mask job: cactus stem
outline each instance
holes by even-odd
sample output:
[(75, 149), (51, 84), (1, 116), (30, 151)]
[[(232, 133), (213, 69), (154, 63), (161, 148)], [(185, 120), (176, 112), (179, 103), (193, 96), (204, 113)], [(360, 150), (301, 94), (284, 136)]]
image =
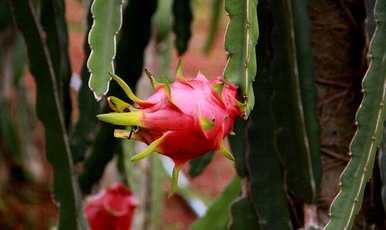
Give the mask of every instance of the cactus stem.
[(143, 112), (139, 111), (134, 111), (136, 112), (129, 112), (119, 113), (115, 112), (97, 115), (97, 118), (102, 121), (112, 124), (116, 125), (131, 126), (135, 126), (144, 127), (144, 126), (141, 120), (143, 116)]

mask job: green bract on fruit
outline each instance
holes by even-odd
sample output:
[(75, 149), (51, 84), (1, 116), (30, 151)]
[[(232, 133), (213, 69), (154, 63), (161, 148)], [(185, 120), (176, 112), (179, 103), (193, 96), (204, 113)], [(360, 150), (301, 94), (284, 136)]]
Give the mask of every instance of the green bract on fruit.
[(112, 77), (123, 89), (127, 95), (136, 105), (131, 105), (115, 97), (108, 97), (109, 106), (116, 112), (98, 115), (98, 119), (112, 124), (138, 127), (135, 131), (115, 130), (115, 136), (121, 138), (129, 138), (141, 141), (149, 145), (146, 149), (132, 157), (132, 161), (140, 160), (155, 152), (168, 156), (174, 161), (175, 165), (173, 172), (173, 189), (175, 188), (178, 178), (178, 172), (181, 165), (190, 160), (206, 154), (209, 150), (218, 150), (229, 159), (234, 160), (233, 156), (229, 150), (224, 147), (223, 138), (232, 132), (234, 119), (242, 114), (242, 104), (236, 100), (237, 87), (220, 79), (212, 80), (207, 80), (205, 76), (199, 72), (194, 79), (186, 79), (183, 75), (181, 65), (177, 67), (177, 79), (173, 84), (160, 83), (156, 82), (153, 76), (147, 71), (146, 72), (150, 79), (155, 90), (154, 94), (144, 101), (136, 96), (122, 79), (113, 74)]

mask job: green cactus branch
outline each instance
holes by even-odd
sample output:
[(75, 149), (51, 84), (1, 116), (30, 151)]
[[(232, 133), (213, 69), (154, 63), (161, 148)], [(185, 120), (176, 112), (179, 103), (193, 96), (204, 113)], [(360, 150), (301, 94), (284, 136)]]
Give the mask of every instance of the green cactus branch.
[(249, 199), (245, 197), (239, 197), (231, 204), (230, 211), (230, 215), (231, 217), (228, 229), (231, 230), (240, 230), (259, 229), (258, 218), (256, 214), (255, 208), (251, 202), (249, 202)]
[(59, 204), (59, 212), (60, 216), (58, 230), (75, 229), (73, 230), (87, 229), (82, 212), (83, 211), (77, 182), (75, 177), (71, 153), (69, 146), (60, 99), (58, 92), (55, 74), (49, 52), (42, 33), (42, 29), (39, 24), (34, 11), (34, 7), (31, 1), (9, 0), (11, 5), (17, 26), (18, 26), (23, 36), (27, 46), (30, 68), (37, 84), (37, 100), (36, 108), (38, 117), (43, 123), (45, 131), (47, 157), (53, 168), (54, 180), (54, 195)]
[[(255, 109), (252, 111), (245, 127), (238, 121), (235, 126), (236, 138), (231, 137), (230, 139), (236, 158), (236, 168), (239, 175), (244, 176), (248, 178), (248, 196), (235, 202), (232, 206), (232, 222), (231, 229), (257, 229), (292, 229), (283, 179), (283, 171), (279, 156), (274, 144), (274, 126), (272, 102), (273, 93), (272, 82), (272, 69), (275, 68), (272, 59), (272, 14), (267, 0), (259, 1), (257, 8), (257, 12), (261, 34), (258, 45), (256, 47), (256, 56), (259, 57), (256, 61), (256, 65), (259, 70), (255, 77), (256, 79), (253, 85), (256, 100)], [(240, 208), (246, 208), (241, 213)], [(243, 217), (243, 221), (238, 219)]]
[(259, 34), (256, 9), (257, 5), (257, 0), (225, 0), (225, 7), (230, 19), (225, 37), (225, 48), (228, 54), (227, 64), (224, 71), (224, 79), (242, 87), (243, 92), (243, 96), (246, 101), (246, 118), (254, 106), (254, 98), (252, 86), (256, 72), (256, 65), (255, 46), (256, 46)]
[(109, 73), (114, 73), (114, 60), (116, 52), (116, 40), (117, 34), (120, 29), (122, 22), (122, 0), (94, 0), (92, 4), (91, 9), (94, 21), (88, 36), (91, 49), (90, 55), (88, 59), (87, 65), (90, 72), (89, 87), (94, 93), (95, 99), (100, 100), (102, 96), (106, 94), (109, 88), (110, 77)]
[(277, 1), (272, 3), (272, 12), (274, 24), (273, 33), (273, 51), (274, 56), (272, 69), (274, 93), (273, 102), (275, 125), (276, 146), (283, 159), (287, 176), (287, 180), (288, 190), (307, 203), (311, 203), (316, 201), (318, 194), (321, 171), (321, 166), (319, 150), (319, 127), (316, 114), (315, 103), (315, 85), (313, 84), (312, 61), (311, 51), (309, 40), (309, 24), (304, 24), (308, 21), (306, 1), (300, 1), (296, 3), (289, 1)]
[(175, 34), (175, 45), (179, 56), (183, 55), (186, 52), (191, 35), (191, 27), (193, 16), (191, 6), (192, 3), (191, 0), (173, 0), (172, 8), (173, 18), (173, 30)]
[(357, 130), (352, 140), (350, 147), (350, 152), (352, 157), (345, 169), (341, 177), (340, 191), (331, 206), (330, 213), (331, 219), (325, 228), (326, 230), (345, 229), (351, 229), (356, 215), (359, 212), (363, 198), (365, 186), (371, 176), (375, 158), (376, 152), (380, 144), (385, 116), (385, 110), (384, 105), (386, 94), (385, 90), (386, 70), (386, 49), (385, 45), (386, 37), (386, 0), (377, 0), (375, 7), (376, 30), (371, 41), (369, 53), (370, 60), (370, 64), (362, 84), (364, 92), (364, 96), (356, 114)]
[[(298, 85), (300, 89), (300, 102), (301, 106), (298, 107), (299, 113), (299, 118), (302, 122), (303, 128), (303, 135), (307, 138), (303, 142), (304, 148), (306, 151), (302, 158), (304, 158), (306, 174), (310, 175), (308, 182), (312, 190), (312, 195), (308, 201), (315, 202), (317, 198), (320, 187), (321, 173), (320, 144), (320, 127), (316, 107), (316, 92), (315, 77), (313, 65), (313, 59), (311, 43), (311, 27), (308, 12), (308, 0), (303, 0), (301, 1), (291, 1), (292, 5), (292, 11), (295, 37), (296, 53), (297, 77), (299, 81)], [(295, 170), (299, 169), (295, 165)]]
[(71, 112), (72, 110), (69, 86), (71, 75), (71, 67), (68, 50), (68, 34), (65, 16), (65, 5), (64, 0), (43, 0), (42, 2), (41, 23), (46, 35), (46, 40), (52, 61), (55, 74), (57, 78), (58, 90), (60, 98), (62, 102), (66, 127), (69, 127), (71, 123)]

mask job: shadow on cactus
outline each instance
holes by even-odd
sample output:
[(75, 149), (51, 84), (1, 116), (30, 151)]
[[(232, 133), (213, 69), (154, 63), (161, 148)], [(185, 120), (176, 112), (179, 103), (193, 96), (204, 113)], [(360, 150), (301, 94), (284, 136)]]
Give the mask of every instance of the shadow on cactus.
[(176, 74), (176, 81), (170, 84), (157, 82), (151, 73), (146, 70), (146, 74), (150, 79), (155, 92), (146, 100), (141, 99), (136, 96), (124, 81), (117, 76), (112, 74), (112, 78), (120, 85), (134, 105), (125, 102), (113, 96), (107, 98), (109, 107), (116, 112), (97, 115), (99, 120), (116, 125), (130, 126), (131, 130), (116, 129), (114, 135), (118, 138), (127, 138), (147, 143), (148, 147), (131, 158), (132, 161), (138, 161), (156, 152), (169, 157), (175, 162), (172, 179), (172, 191), (175, 191), (178, 181), (178, 177), (180, 166), (192, 159), (202, 156), (211, 150), (217, 150), (230, 160), (235, 160), (232, 154), (224, 145), (224, 137), (232, 132), (235, 118), (243, 114), (244, 106), (236, 98), (236, 86), (220, 79), (210, 80), (200, 73), (193, 79), (186, 79), (183, 73), (181, 64), (179, 62)]

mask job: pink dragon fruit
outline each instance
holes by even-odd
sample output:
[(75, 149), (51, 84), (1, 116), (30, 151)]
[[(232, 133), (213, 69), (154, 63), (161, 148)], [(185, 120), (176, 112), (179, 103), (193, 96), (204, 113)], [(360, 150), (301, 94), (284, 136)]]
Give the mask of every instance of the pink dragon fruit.
[(194, 79), (185, 79), (180, 63), (177, 68), (176, 81), (170, 84), (156, 82), (153, 76), (147, 70), (146, 72), (151, 80), (155, 93), (146, 100), (142, 100), (136, 96), (122, 79), (113, 74), (112, 77), (123, 89), (127, 95), (137, 106), (132, 106), (115, 97), (108, 97), (109, 106), (116, 112), (97, 115), (99, 120), (116, 125), (138, 127), (135, 131), (115, 130), (114, 136), (121, 138), (129, 138), (141, 141), (149, 145), (146, 149), (132, 157), (132, 161), (140, 160), (155, 152), (168, 156), (174, 161), (175, 165), (173, 172), (173, 191), (178, 179), (179, 166), (190, 160), (201, 156), (211, 150), (217, 150), (229, 159), (234, 160), (232, 153), (224, 146), (223, 138), (232, 132), (234, 119), (242, 114), (242, 104), (236, 98), (237, 87), (220, 79), (212, 80), (207, 80), (205, 76), (199, 72)]
[(119, 230), (130, 230), (132, 222), (134, 211), (137, 205), (137, 202), (133, 194), (128, 189), (123, 183), (118, 183), (111, 186), (95, 195), (91, 197), (86, 201), (85, 208), (85, 215), (89, 224), (90, 230), (104, 230), (108, 229)]

